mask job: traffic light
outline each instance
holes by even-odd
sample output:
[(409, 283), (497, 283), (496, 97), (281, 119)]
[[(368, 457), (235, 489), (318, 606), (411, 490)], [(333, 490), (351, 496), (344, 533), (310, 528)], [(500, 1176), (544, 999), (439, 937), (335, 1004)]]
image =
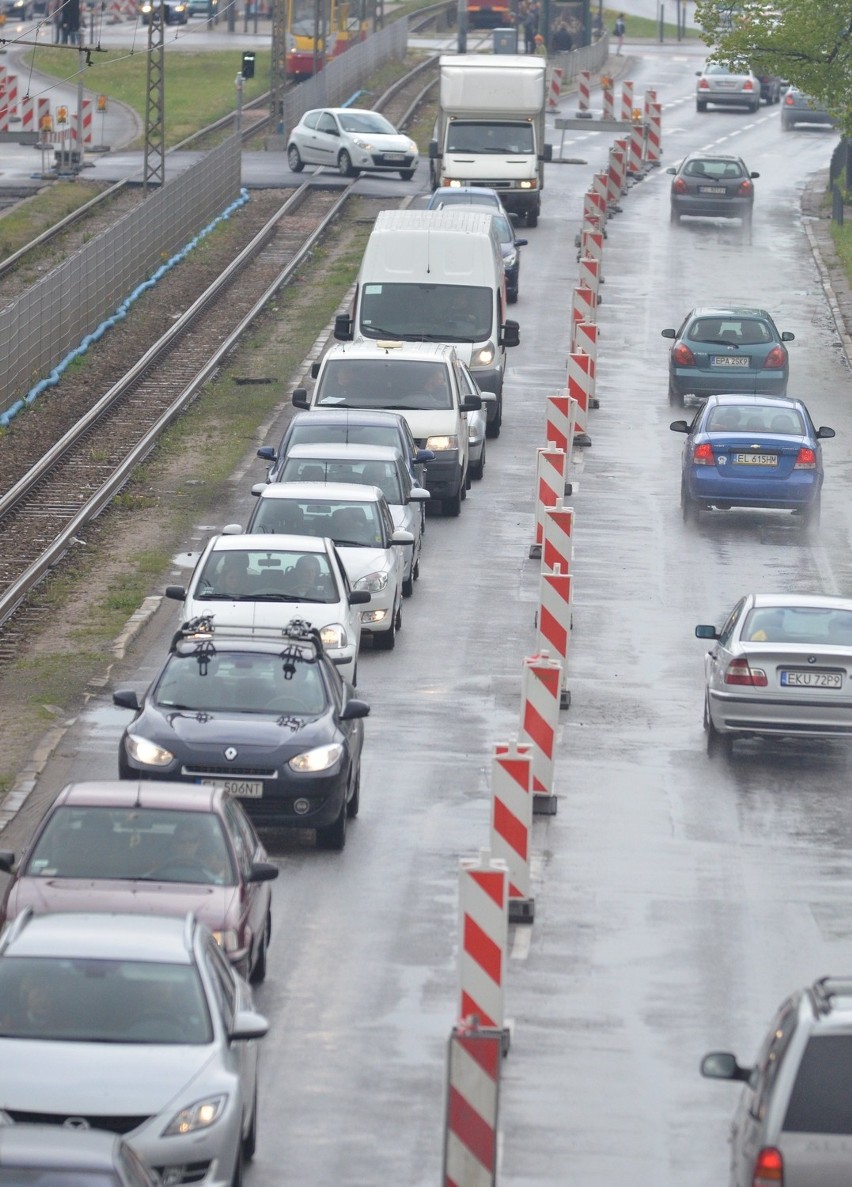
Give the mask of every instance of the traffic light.
[(253, 79), (255, 72), (255, 53), (251, 51), (244, 51), (242, 55), (242, 64), (241, 73), (245, 79)]

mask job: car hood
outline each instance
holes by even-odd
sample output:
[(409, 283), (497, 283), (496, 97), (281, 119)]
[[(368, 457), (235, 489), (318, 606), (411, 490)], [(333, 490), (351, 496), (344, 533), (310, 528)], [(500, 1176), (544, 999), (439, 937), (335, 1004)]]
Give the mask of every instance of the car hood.
[(346, 135), (354, 142), (360, 141), (381, 152), (401, 152), (409, 155), (413, 152), (411, 140), (406, 136), (400, 134), (380, 133), (347, 133)]
[(285, 601), (232, 601), (188, 598), (185, 604), (185, 618), (189, 619), (202, 615), (211, 615), (215, 626), (226, 627), (230, 635), (243, 636), (273, 634), (279, 637), (283, 627), (295, 618), (306, 620), (310, 625), (319, 629), (328, 624), (339, 621), (341, 616), (340, 602), (328, 603)]
[(253, 761), (274, 765), (314, 745), (329, 741), (333, 731), (328, 712), (318, 717), (297, 717), (215, 711), (198, 713), (172, 710), (164, 711), (151, 704), (127, 731), (153, 740), (171, 750), (179, 759), (208, 765), (228, 747), (236, 748), (240, 757), (237, 767)]
[(220, 930), (238, 903), (239, 891), (234, 887), (129, 879), (56, 878), (41, 876), (20, 878), (11, 888), (6, 909), (8, 918), (12, 919), (25, 908), (31, 907), (35, 913), (58, 912), (119, 912), (172, 915), (184, 918), (189, 911), (212, 930)]
[(337, 549), (343, 563), (351, 584), (354, 586), (356, 582), (366, 575), (378, 571), (387, 571), (392, 567), (391, 550), (381, 549), (370, 547), (350, 547), (337, 545)]
[(70, 1116), (119, 1115), (151, 1116), (166, 1108), (217, 1057), (214, 1046), (95, 1043), (0, 1039), (0, 1065), (4, 1069), (0, 1091), (0, 1109), (39, 1113), (66, 1114)]
[[(405, 415), (415, 440), (425, 439), (430, 436), (447, 435), (454, 435), (458, 430), (458, 414), (455, 409), (421, 410), (413, 410), (405, 409)], [(457, 344), (462, 347), (467, 344)]]

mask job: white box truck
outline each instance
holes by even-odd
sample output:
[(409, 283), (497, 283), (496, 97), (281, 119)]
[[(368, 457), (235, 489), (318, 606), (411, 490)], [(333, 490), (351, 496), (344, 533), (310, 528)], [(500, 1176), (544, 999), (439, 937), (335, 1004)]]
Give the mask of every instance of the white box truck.
[(544, 177), (543, 163), (552, 158), (552, 147), (545, 142), (546, 60), (538, 55), (450, 55), (440, 57), (440, 88), (438, 117), (429, 147), (431, 187), (470, 185), (492, 187), (498, 192), (507, 211), (525, 217), (528, 226), (535, 226), (539, 218)]

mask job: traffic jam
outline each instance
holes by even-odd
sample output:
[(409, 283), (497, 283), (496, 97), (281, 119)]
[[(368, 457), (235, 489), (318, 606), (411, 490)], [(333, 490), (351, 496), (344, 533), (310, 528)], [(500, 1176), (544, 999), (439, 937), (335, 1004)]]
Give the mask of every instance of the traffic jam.
[[(782, 81), (727, 77), (694, 49), (683, 58), (650, 51), (625, 73), (618, 121), (612, 79), (581, 80), (579, 119), (572, 91), (553, 101), (541, 57), (442, 56), (438, 116), (426, 163), (402, 140), (376, 168), (423, 187), (375, 218), (349, 299), (280, 416), (263, 428), (219, 525), (200, 525), (163, 589), (159, 617), (81, 713), (45, 770), (52, 801), (23, 847), (0, 850), (0, 1068), (0, 1184), (76, 1182), (75, 1173), (124, 1184), (420, 1183), (680, 1183), (709, 1184), (848, 1187), (852, 1172), (846, 1089), (852, 1005), (845, 881), (852, 616), (845, 575), (843, 364), (816, 237), (792, 211), (835, 143), (831, 127), (787, 128)], [(317, 165), (323, 112), (307, 112), (286, 150), (291, 170)], [(352, 136), (386, 133), (355, 108), (325, 112)], [(343, 176), (371, 168), (349, 150), (329, 164)], [(708, 1080), (738, 1084), (731, 1099)]]

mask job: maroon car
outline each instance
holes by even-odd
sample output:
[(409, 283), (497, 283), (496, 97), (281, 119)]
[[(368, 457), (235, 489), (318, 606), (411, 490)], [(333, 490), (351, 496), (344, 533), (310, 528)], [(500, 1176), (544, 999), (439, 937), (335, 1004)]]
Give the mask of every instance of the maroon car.
[(265, 976), (267, 949), (271, 932), (271, 889), (268, 883), (278, 875), (240, 804), (222, 790), (184, 784), (146, 781), (106, 781), (69, 784), (61, 791), (43, 819), (15, 870), (13, 853), (0, 850), (0, 870), (14, 874), (0, 907), (0, 926), (28, 907), (37, 913), (72, 911), (132, 912), (185, 916), (189, 911), (210, 928), (239, 973), (258, 982)]

